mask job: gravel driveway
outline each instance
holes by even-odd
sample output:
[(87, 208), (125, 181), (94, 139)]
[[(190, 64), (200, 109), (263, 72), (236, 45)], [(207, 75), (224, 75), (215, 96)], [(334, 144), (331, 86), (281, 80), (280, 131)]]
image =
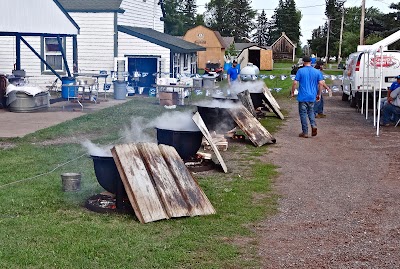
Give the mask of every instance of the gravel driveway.
[(325, 99), (325, 111), (328, 116), (324, 119), (317, 119), (318, 129), (318, 136), (306, 139), (297, 137), (301, 130), (297, 109), (297, 102), (293, 101), (282, 105), (289, 108), (290, 114), (284, 126), (276, 135), (278, 143), (271, 149), (272, 153), (267, 156), (268, 160), (279, 166), (280, 175), (275, 182), (276, 192), (282, 196), (279, 202), (279, 213), (261, 223), (256, 229), (260, 239), (259, 254), (262, 258), (264, 268), (400, 268), (400, 156), (394, 152), (400, 150), (400, 127), (384, 127), (380, 137), (376, 137), (376, 132), (371, 121), (366, 121), (364, 116), (358, 113), (338, 96)]

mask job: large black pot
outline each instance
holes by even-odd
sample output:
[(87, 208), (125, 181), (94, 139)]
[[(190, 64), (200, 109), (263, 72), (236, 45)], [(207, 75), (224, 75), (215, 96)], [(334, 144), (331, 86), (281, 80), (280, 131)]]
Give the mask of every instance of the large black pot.
[(111, 193), (116, 194), (119, 187), (122, 183), (120, 176), (113, 157), (91, 156), (94, 164), (94, 168), (96, 177), (100, 185), (106, 190)]
[(215, 131), (218, 133), (224, 133), (229, 131), (236, 127), (237, 125), (229, 113), (227, 108), (197, 106), (197, 109), (205, 124), (207, 128), (211, 131)]
[(180, 131), (164, 129), (156, 128), (157, 132), (157, 138), (158, 144), (162, 144), (169, 145), (175, 148), (178, 153), (183, 160), (187, 160), (191, 157), (195, 156), (201, 145), (203, 135), (202, 135), (201, 131)]

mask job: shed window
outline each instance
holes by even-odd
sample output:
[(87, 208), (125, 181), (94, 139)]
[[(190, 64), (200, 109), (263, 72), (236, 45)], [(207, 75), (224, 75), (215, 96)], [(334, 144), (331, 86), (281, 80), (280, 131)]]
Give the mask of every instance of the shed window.
[[(64, 68), (62, 54), (60, 49), (59, 46), (57, 38), (49, 37), (45, 37), (44, 40), (44, 57), (46, 61), (54, 70), (59, 71), (64, 71)], [(44, 66), (44, 71), (50, 71), (50, 69), (46, 66)], [(64, 39), (62, 38), (61, 37), (61, 41), (62, 45), (64, 43)]]

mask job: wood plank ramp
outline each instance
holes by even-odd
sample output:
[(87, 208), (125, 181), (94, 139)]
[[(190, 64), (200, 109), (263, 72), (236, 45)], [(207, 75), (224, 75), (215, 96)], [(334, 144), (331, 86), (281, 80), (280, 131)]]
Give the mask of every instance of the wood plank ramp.
[[(217, 147), (214, 143), (212, 137), (203, 120), (201, 116), (197, 111), (193, 116), (192, 118), (195, 123), (199, 128), (203, 135), (209, 143), (222, 167), (224, 172), (226, 173), (228, 172), (227, 167)], [(244, 107), (243, 108), (246, 110)]]
[(237, 94), (238, 98), (240, 99), (242, 104), (247, 108), (252, 115), (256, 117), (256, 112), (251, 98), (249, 90), (246, 90), (242, 92)]
[(284, 118), (284, 117), (280, 110), (280, 107), (276, 100), (273, 96), (270, 91), (267, 87), (264, 87), (263, 90), (264, 95), (266, 99), (266, 102), (268, 106), (276, 115), (278, 117), (283, 120)]
[(117, 145), (112, 149), (112, 153), (127, 194), (131, 204), (137, 217), (141, 223), (146, 223), (154, 221), (176, 217), (216, 214), (214, 208), (198, 184), (184, 164), (173, 146), (159, 145), (152, 143), (139, 143), (137, 144), (129, 144)]
[(276, 140), (254, 116), (243, 106), (241, 107), (227, 109), (234, 120), (238, 125), (243, 132), (247, 135), (254, 145), (259, 147), (265, 144), (269, 144), (276, 143)]

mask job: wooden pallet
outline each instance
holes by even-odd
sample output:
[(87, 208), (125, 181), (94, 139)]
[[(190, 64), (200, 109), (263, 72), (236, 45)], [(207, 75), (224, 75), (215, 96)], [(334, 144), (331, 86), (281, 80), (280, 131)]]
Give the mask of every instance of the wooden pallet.
[(243, 132), (247, 135), (254, 145), (259, 147), (265, 144), (269, 144), (276, 143), (276, 140), (261, 124), (244, 106), (240, 107), (227, 109), (234, 120), (238, 125)]
[(146, 223), (163, 219), (178, 217), (215, 214), (215, 211), (212, 205), (173, 147), (151, 143), (139, 143), (137, 144), (131, 144), (117, 145), (111, 150), (127, 194), (136, 215), (141, 223)]

